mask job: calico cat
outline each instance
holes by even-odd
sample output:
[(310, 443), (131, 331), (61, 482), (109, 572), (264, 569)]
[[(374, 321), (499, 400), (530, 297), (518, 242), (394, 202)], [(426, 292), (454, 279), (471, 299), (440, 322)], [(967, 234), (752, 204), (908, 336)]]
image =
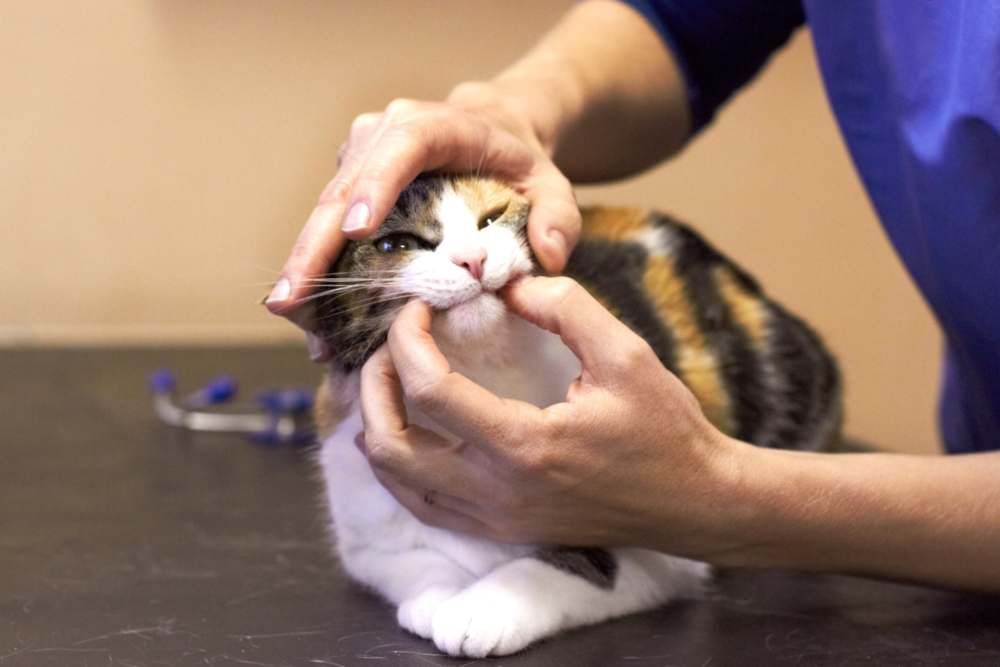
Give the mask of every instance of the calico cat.
[[(406, 189), (373, 238), (350, 243), (332, 267), (326, 285), (316, 296), (319, 331), (337, 354), (319, 391), (317, 413), (322, 443), (320, 458), (339, 556), (347, 572), (397, 605), (400, 626), (432, 641), (445, 653), (475, 657), (509, 654), (562, 630), (648, 609), (672, 599), (698, 595), (710, 572), (706, 564), (642, 549), (568, 548), (503, 544), (457, 534), (420, 523), (380, 486), (353, 440), (362, 428), (357, 398), (360, 367), (382, 342), (397, 310), (411, 297), (420, 297), (435, 309), (433, 336), (454, 369), (500, 395), (547, 406), (561, 401), (581, 365), (559, 338), (508, 313), (495, 292), (517, 276), (538, 270), (525, 237), (528, 203), (506, 185), (481, 177), (421, 176)], [(739, 439), (768, 447), (821, 450), (838, 438), (841, 411), (839, 374), (834, 362), (812, 330), (765, 296), (753, 279), (686, 227), (662, 215), (623, 208), (583, 209), (583, 234), (565, 270), (651, 345), (662, 363), (688, 386), (715, 427)], [(434, 427), (429, 419), (410, 409), (410, 421)]]

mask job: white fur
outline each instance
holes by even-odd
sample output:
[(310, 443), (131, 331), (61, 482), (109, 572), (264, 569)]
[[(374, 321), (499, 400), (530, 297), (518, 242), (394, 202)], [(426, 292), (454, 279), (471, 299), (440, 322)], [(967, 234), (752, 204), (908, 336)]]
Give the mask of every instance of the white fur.
[[(349, 401), (349, 414), (323, 443), (320, 456), (339, 554), (347, 572), (397, 605), (400, 626), (432, 641), (447, 654), (477, 657), (508, 654), (564, 629), (589, 624), (656, 606), (672, 598), (697, 594), (709, 570), (705, 564), (638, 549), (613, 549), (618, 566), (613, 589), (603, 589), (530, 556), (535, 546), (503, 544), (453, 533), (420, 523), (381, 487), (352, 441), (362, 429), (355, 378), (343, 385), (342, 401)], [(579, 361), (558, 338), (508, 313), (493, 291), (531, 267), (524, 243), (512, 229), (498, 225), (477, 231), (475, 217), (458, 195), (448, 186), (436, 211), (444, 228), (444, 241), (432, 252), (421, 252), (405, 271), (408, 289), (439, 309), (432, 326), (435, 339), (454, 369), (498, 394), (545, 406), (563, 400), (568, 385), (580, 373)], [(451, 261), (448, 254), (455, 243), (482, 243), (488, 250), (481, 283)], [(430, 419), (410, 408), (410, 421), (433, 425)]]

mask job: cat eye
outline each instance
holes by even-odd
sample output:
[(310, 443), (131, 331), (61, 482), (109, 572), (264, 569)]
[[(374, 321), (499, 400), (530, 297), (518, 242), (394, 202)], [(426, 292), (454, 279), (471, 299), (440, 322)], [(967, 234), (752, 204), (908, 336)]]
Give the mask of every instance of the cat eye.
[(414, 235), (406, 233), (394, 233), (376, 239), (373, 243), (377, 250), (386, 254), (391, 253), (424, 249), (430, 249), (431, 245), (426, 241)]
[(482, 229), (495, 223), (506, 211), (507, 205), (505, 205), (491, 210), (481, 217), (478, 224), (478, 229)]

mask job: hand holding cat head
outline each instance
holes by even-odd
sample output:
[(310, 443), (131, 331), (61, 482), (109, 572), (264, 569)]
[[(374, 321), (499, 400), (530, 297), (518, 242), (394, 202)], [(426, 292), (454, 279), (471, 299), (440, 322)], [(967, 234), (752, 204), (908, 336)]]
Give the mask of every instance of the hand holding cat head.
[[(485, 84), (457, 88), (454, 101), (441, 103), (395, 100), (382, 112), (364, 114), (356, 118), (338, 157), (338, 173), (325, 189), (298, 238), (276, 284), (265, 304), (270, 311), (286, 317), (308, 331), (313, 328), (313, 313), (302, 301), (313, 291), (314, 279), (324, 274), (349, 239), (361, 239), (373, 233), (392, 208), (402, 190), (422, 172), (435, 171), (487, 173), (502, 178), (531, 203), (527, 237), (542, 266), (551, 273), (561, 272), (579, 235), (580, 217), (569, 181), (558, 170), (530, 123), (505, 103), (503, 97)], [(310, 346), (314, 361), (330, 356), (315, 337)]]

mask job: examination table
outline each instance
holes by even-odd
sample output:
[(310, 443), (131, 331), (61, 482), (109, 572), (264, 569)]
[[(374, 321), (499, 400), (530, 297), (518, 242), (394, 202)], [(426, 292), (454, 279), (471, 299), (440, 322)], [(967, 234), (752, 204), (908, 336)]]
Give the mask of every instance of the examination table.
[[(347, 579), (330, 554), (320, 497), (320, 486), (308, 449), (250, 444), (241, 437), (180, 432), (155, 420), (145, 381), (152, 369), (170, 366), (190, 388), (223, 371), (236, 375), (245, 389), (286, 384), (313, 385), (320, 374), (298, 349), (269, 347), (252, 349), (0, 350), (0, 667), (159, 666), (473, 665), (481, 661), (452, 659), (396, 627), (394, 610)], [(722, 571), (709, 597), (564, 634), (515, 656), (481, 662), (514, 666), (680, 665), (698, 667), (777, 665), (1000, 665), (1000, 599), (843, 576), (824, 576), (778, 571)]]

